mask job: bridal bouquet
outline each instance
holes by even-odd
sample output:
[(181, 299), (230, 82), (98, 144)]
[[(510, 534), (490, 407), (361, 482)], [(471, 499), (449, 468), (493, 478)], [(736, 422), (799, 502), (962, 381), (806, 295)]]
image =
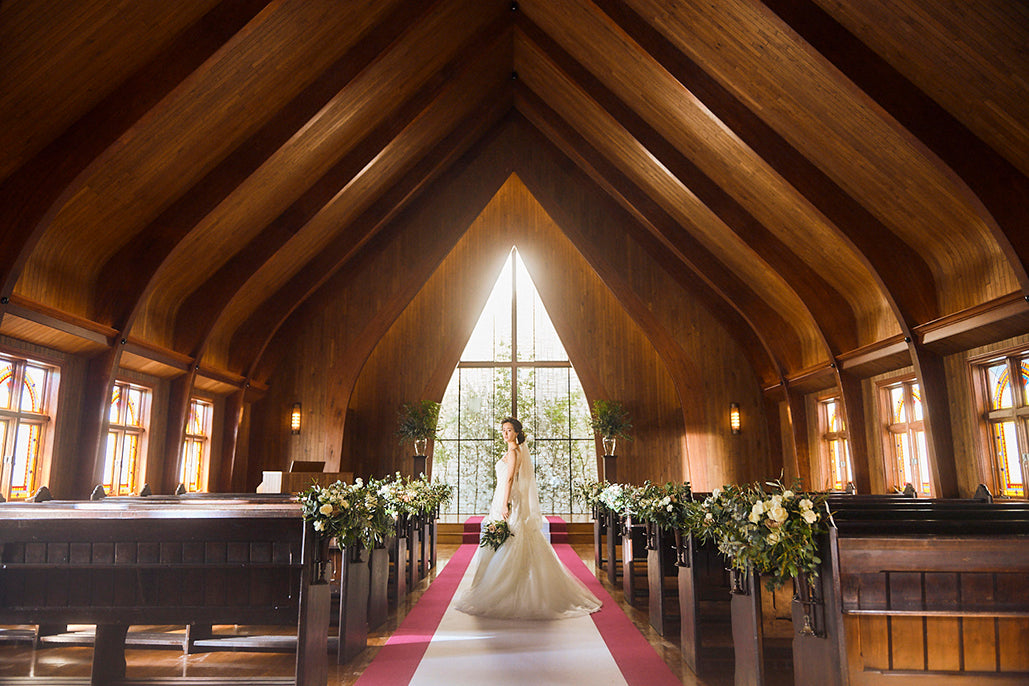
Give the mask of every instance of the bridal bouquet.
[(507, 520), (485, 520), (483, 524), (480, 542), (480, 547), (489, 546), (495, 551), (506, 541), (508, 537), (513, 536), (509, 528)]

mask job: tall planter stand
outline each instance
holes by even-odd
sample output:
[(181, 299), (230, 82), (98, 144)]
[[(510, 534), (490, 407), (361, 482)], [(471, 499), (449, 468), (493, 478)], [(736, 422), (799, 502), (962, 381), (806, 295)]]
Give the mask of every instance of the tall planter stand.
[(432, 531), (432, 527), (433, 521), (431, 512), (421, 512), (419, 519), (419, 524), (421, 532), (420, 541), (419, 560), (418, 575), (420, 580), (426, 578), (431, 565)]
[(645, 523), (634, 521), (630, 515), (624, 519), (624, 526), (622, 538), (622, 578), (624, 598), (630, 605), (639, 609), (642, 604), (643, 599), (649, 597), (649, 590), (642, 581), (646, 578), (643, 574), (642, 566), (646, 564), (648, 552), (646, 545), (646, 534), (647, 528)]
[(647, 565), (649, 598), (648, 607), (650, 624), (661, 636), (666, 636), (679, 626), (679, 610), (677, 596), (676, 546), (673, 532), (652, 522), (648, 522), (646, 531), (647, 541)]
[(371, 549), (369, 556), (369, 566), (370, 574), (367, 624), (371, 630), (384, 624), (388, 617), (389, 549), (384, 544)]
[(342, 562), (339, 625), (339, 635), (337, 651), (337, 664), (345, 664), (363, 651), (367, 644), (368, 630), (368, 601), (370, 589), (370, 580), (369, 551), (359, 544), (343, 548)]

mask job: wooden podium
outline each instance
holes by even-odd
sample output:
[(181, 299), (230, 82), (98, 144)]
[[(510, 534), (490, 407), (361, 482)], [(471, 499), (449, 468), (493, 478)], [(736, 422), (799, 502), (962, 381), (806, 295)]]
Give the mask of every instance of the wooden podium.
[(299, 472), (263, 471), (263, 482), (257, 488), (257, 493), (298, 493), (305, 490), (313, 484), (317, 484), (321, 486), (326, 486), (339, 480), (350, 484), (353, 480), (353, 472)]

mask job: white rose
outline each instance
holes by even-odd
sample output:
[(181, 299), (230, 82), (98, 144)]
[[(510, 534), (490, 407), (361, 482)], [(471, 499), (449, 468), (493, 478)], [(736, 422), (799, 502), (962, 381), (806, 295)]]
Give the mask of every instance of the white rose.
[(752, 510), (748, 517), (749, 521), (756, 524), (760, 521), (760, 514)]
[(716, 498), (721, 494), (722, 490), (722, 489), (718, 487), (717, 487), (712, 490), (711, 498)]
[(766, 510), (765, 503), (758, 501), (753, 504), (751, 512), (752, 515), (756, 514), (757, 515), (763, 514)]
[(791, 490), (785, 490), (782, 495), (783, 498), (791, 498), (795, 495), (793, 491)]
[(802, 516), (805, 521), (809, 524), (814, 523), (818, 518), (818, 514), (811, 509), (807, 509), (802, 512)]
[(325, 515), (331, 515), (334, 509), (332, 505), (327, 503), (321, 506), (318, 510), (320, 514)]
[(314, 522), (313, 526), (316, 531), (323, 531), (325, 527), (325, 523), (323, 521), (319, 520)]
[(772, 504), (772, 506), (780, 506), (783, 499), (782, 495), (775, 494), (771, 497), (768, 502)]
[(810, 500), (805, 498), (800, 501), (799, 505), (802, 510), (811, 510), (814, 504)]
[(767, 541), (772, 544), (778, 543), (780, 540), (780, 535), (777, 531), (772, 531), (767, 537)]
[(781, 505), (775, 505), (772, 509), (768, 515), (776, 522), (780, 524), (786, 521), (788, 517), (788, 513), (785, 508), (781, 507)]

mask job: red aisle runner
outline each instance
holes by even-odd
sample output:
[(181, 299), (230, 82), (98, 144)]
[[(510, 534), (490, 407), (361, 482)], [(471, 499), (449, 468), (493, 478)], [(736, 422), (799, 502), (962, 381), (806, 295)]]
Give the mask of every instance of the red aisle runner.
[[(405, 619), (356, 682), (357, 686), (402, 686), (410, 682), (428, 646), (462, 579), (477, 546), (467, 544), (460, 546)], [(591, 616), (622, 674), (629, 686), (682, 686), (680, 682), (610, 595), (568, 544), (558, 544), (553, 547), (562, 561), (603, 603), (603, 607)]]

